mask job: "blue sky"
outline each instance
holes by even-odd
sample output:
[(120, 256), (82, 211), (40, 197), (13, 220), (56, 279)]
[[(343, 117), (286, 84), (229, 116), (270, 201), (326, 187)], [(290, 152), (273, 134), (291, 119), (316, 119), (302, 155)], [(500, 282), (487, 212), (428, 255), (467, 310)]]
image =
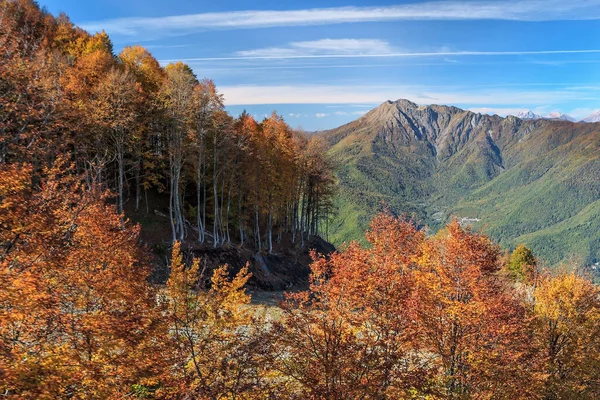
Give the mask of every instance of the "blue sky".
[(332, 128), (357, 118), (368, 110), (387, 100), (407, 98), (420, 104), (448, 104), (475, 111), (504, 115), (528, 108), (539, 114), (560, 111), (581, 119), (600, 108), (600, 0), (430, 1), (347, 1), (329, 0), (296, 2), (260, 0), (255, 1), (109, 0), (91, 2), (79, 0), (39, 0), (53, 14), (63, 11), (77, 24), (92, 32), (104, 29), (110, 34), (117, 52), (127, 45), (140, 44), (148, 48), (162, 64), (178, 60), (188, 63), (199, 77), (211, 77), (224, 95), (228, 109), (235, 115), (245, 109), (259, 118), (276, 109), (292, 126), (312, 130)]

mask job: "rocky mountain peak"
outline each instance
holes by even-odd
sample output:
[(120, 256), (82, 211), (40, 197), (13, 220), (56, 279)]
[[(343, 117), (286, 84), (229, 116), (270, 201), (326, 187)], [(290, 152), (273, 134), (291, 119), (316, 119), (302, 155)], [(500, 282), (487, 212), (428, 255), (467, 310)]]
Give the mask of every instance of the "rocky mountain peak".
[(524, 110), (519, 112), (514, 115), (518, 118), (523, 119), (539, 119), (543, 118), (542, 116), (534, 113), (533, 111), (529, 110)]
[(592, 123), (596, 122), (600, 122), (600, 110), (598, 110), (591, 114), (587, 117), (582, 120), (583, 122)]
[(546, 117), (546, 119), (559, 120), (563, 120), (573, 122), (576, 120), (574, 118), (566, 114), (554, 111), (554, 112), (549, 113)]

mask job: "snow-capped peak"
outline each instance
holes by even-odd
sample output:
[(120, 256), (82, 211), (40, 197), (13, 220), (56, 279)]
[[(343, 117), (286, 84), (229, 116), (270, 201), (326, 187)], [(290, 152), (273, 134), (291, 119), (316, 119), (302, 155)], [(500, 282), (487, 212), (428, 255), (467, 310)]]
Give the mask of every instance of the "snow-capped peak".
[(543, 118), (539, 115), (530, 110), (524, 110), (519, 112), (515, 115), (517, 118), (524, 119), (539, 119)]
[(558, 120), (563, 120), (573, 122), (575, 122), (575, 119), (572, 117), (566, 114), (558, 112), (555, 111), (548, 114), (545, 118), (549, 119)]
[(582, 120), (584, 122), (592, 123), (596, 122), (600, 122), (600, 110), (598, 110), (591, 114), (587, 117)]

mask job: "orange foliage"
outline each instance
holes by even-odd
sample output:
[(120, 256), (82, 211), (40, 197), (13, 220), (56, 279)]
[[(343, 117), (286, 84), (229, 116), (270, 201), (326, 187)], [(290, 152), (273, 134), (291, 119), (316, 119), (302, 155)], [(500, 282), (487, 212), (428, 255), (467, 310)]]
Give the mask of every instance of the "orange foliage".
[(3, 200), (0, 216), (0, 240), (2, 252), (0, 259), (1, 290), (0, 305), (0, 387), (5, 395), (21, 398), (118, 398), (127, 393), (128, 386), (146, 377), (153, 377), (160, 363), (154, 355), (141, 356), (146, 337), (158, 327), (158, 315), (155, 311), (152, 292), (146, 281), (147, 273), (137, 242), (139, 227), (121, 229), (119, 217), (97, 192), (84, 192), (73, 177), (64, 174), (65, 164), (46, 171), (39, 188), (32, 179), (30, 165), (4, 166), (0, 172), (0, 196)]
[[(501, 274), (499, 248), (485, 236), (463, 228), (455, 221), (432, 238), (407, 220), (382, 214), (375, 218), (367, 235), (367, 248), (354, 243), (327, 258), (315, 254), (309, 291), (287, 295), (282, 317), (271, 320), (252, 310), (245, 286), (250, 276), (246, 268), (232, 278), (225, 266), (210, 274), (210, 288), (198, 287), (200, 260), (185, 266), (179, 244), (191, 231), (185, 214), (195, 207), (197, 242), (211, 240), (214, 247), (231, 244), (230, 226), (237, 225), (239, 243), (254, 241), (254, 249), (271, 251), (287, 232), (293, 245), (321, 232), (333, 205), (335, 178), (324, 140), (294, 132), (276, 112), (259, 123), (244, 112), (236, 121), (224, 111), (223, 99), (211, 79), (198, 80), (189, 66), (178, 62), (163, 69), (148, 51), (138, 46), (126, 48), (116, 58), (106, 32), (91, 35), (74, 26), (64, 14), (55, 19), (30, 0), (0, 1), (0, 291), (0, 395), (17, 399), (96, 399), (134, 397), (174, 398), (421, 399), (600, 399), (600, 293), (596, 284), (574, 273), (538, 274), (536, 259), (528, 248), (518, 247)], [(169, 187), (169, 214), (174, 242), (169, 281), (159, 296), (147, 281), (149, 260), (139, 241), (139, 227), (130, 225), (123, 214), (124, 195), (134, 180), (137, 211), (143, 189)], [(110, 202), (106, 187), (116, 189), (118, 213)]]

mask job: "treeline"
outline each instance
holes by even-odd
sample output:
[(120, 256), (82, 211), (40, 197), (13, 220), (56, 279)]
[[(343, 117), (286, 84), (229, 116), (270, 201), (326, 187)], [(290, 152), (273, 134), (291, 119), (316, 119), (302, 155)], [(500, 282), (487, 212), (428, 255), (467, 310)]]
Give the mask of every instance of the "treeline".
[(315, 254), (309, 291), (287, 295), (280, 308), (268, 310), (251, 306), (244, 288), (250, 276), (244, 268), (232, 279), (226, 265), (208, 275), (199, 259), (186, 264), (177, 241), (173, 247), (170, 276), (164, 289), (148, 285), (148, 259), (138, 240), (139, 228), (123, 225), (114, 205), (107, 205), (100, 191), (87, 191), (76, 177), (64, 173), (65, 165), (45, 170), (41, 184), (30, 166), (11, 164), (0, 167), (0, 393), (7, 399), (107, 399), (136, 398), (179, 399), (597, 399), (600, 395), (600, 289), (589, 280), (571, 271), (551, 275), (539, 269), (531, 251), (521, 246), (508, 258), (486, 237), (463, 229), (455, 222), (432, 238), (410, 222), (384, 214), (377, 216), (366, 236), (370, 246), (353, 245), (327, 259)]
[(272, 251), (274, 241), (280, 241), (284, 234), (303, 245), (308, 236), (320, 233), (332, 208), (331, 200), (334, 184), (331, 162), (326, 158), (324, 142), (294, 131), (275, 113), (259, 123), (246, 113), (234, 119), (224, 111), (223, 99), (210, 79), (198, 80), (190, 68), (182, 63), (172, 63), (163, 68), (149, 52), (140, 46), (127, 47), (115, 57), (109, 37), (103, 32), (92, 35), (74, 26), (64, 14), (55, 19), (29, 0), (0, 2), (0, 70), (1, 114), (0, 163), (28, 162), (39, 168), (48, 167), (58, 155), (69, 155), (75, 166), (75, 172), (83, 177), (88, 189), (98, 185), (111, 189), (115, 195), (118, 212), (123, 213), (126, 201), (131, 200), (131, 209), (153, 212), (148, 202), (148, 190), (153, 189), (169, 193), (168, 211), (173, 242), (192, 238), (198, 242), (221, 246), (234, 240), (239, 243), (253, 243), (256, 248)]

